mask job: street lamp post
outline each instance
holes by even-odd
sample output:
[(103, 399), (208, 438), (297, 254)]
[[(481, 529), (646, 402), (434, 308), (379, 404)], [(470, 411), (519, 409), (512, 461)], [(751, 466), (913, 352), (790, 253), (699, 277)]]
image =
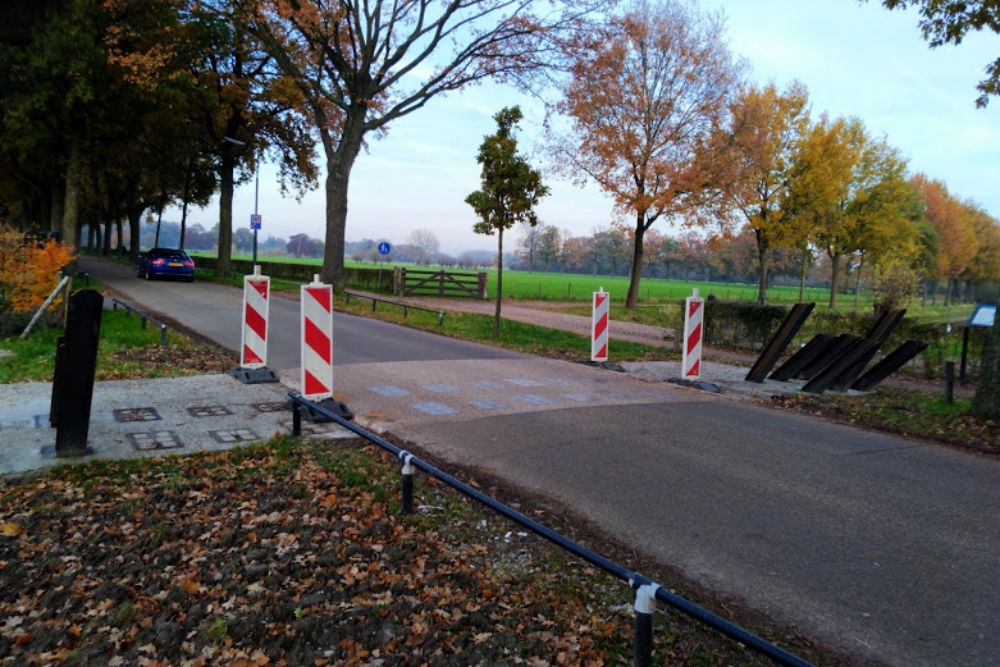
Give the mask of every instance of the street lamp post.
[(254, 212), (254, 220), (258, 221), (253, 227), (252, 273), (256, 275), (256, 271), (258, 247), (258, 240), (259, 216), (258, 211), (259, 189), (260, 155), (258, 151), (255, 167), (255, 189)]
[[(260, 154), (258, 151), (255, 169), (255, 190), (254, 211), (251, 226), (253, 233), (252, 273), (256, 274), (257, 257), (258, 249), (258, 232), (260, 215), (258, 211), (259, 201), (259, 183), (260, 161)], [(226, 136), (225, 135), (224, 140), (239, 146), (246, 146), (245, 142)]]

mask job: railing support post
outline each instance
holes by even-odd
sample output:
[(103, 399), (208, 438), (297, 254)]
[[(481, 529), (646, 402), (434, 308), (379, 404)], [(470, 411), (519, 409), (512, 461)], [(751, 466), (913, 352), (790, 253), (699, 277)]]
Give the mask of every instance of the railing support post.
[(408, 515), (413, 513), (413, 476), (416, 468), (412, 465), (413, 455), (403, 450), (399, 455), (403, 462), (402, 471), (402, 495), (401, 510), (403, 515)]
[(636, 587), (636, 598), (634, 606), (636, 616), (635, 621), (634, 667), (650, 667), (652, 659), (652, 637), (653, 615), (656, 610), (656, 591), (659, 587), (656, 583), (646, 582)]

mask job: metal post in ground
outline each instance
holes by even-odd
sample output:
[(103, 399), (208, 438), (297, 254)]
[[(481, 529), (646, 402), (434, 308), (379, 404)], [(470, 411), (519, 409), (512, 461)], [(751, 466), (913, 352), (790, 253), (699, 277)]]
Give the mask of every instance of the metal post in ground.
[(292, 433), (295, 437), (301, 436), (302, 430), (302, 419), (300, 403), (296, 400), (292, 399), (293, 424)]
[(652, 654), (652, 633), (653, 615), (656, 610), (656, 590), (660, 587), (656, 584), (648, 581), (636, 587), (636, 598), (634, 606), (636, 617), (635, 624), (634, 667), (650, 667)]
[(413, 477), (415, 472), (415, 468), (412, 464), (413, 455), (408, 452), (404, 451), (399, 454), (400, 458), (403, 462), (402, 471), (402, 499), (401, 508), (402, 514), (407, 515), (413, 513)]
[(955, 361), (945, 361), (944, 379), (945, 381), (944, 398), (945, 402), (950, 405), (954, 402)]

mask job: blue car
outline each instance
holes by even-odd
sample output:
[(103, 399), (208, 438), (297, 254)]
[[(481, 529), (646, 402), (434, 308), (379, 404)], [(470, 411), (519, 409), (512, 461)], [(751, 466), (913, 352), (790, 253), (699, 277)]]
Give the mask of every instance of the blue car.
[(177, 249), (161, 248), (154, 248), (146, 252), (140, 254), (137, 266), (137, 275), (147, 280), (157, 277), (166, 277), (181, 278), (188, 282), (193, 282), (195, 266), (193, 261), (185, 251)]

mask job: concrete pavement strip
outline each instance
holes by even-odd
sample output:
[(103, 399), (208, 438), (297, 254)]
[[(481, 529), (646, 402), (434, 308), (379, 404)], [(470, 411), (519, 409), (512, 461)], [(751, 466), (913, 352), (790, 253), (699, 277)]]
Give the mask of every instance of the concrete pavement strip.
[[(291, 432), (291, 412), (284, 407), (288, 389), (277, 384), (244, 385), (228, 375), (195, 375), (173, 378), (95, 382), (88, 442), (94, 454), (79, 458), (56, 458), (53, 452), (57, 431), (48, 424), (52, 383), (41, 382), (0, 385), (0, 475), (11, 475), (53, 467), (59, 464), (90, 461), (95, 458), (117, 459), (223, 450), (239, 445), (266, 440), (275, 434)], [(314, 438), (354, 437), (349, 431), (333, 424), (304, 424)]]

